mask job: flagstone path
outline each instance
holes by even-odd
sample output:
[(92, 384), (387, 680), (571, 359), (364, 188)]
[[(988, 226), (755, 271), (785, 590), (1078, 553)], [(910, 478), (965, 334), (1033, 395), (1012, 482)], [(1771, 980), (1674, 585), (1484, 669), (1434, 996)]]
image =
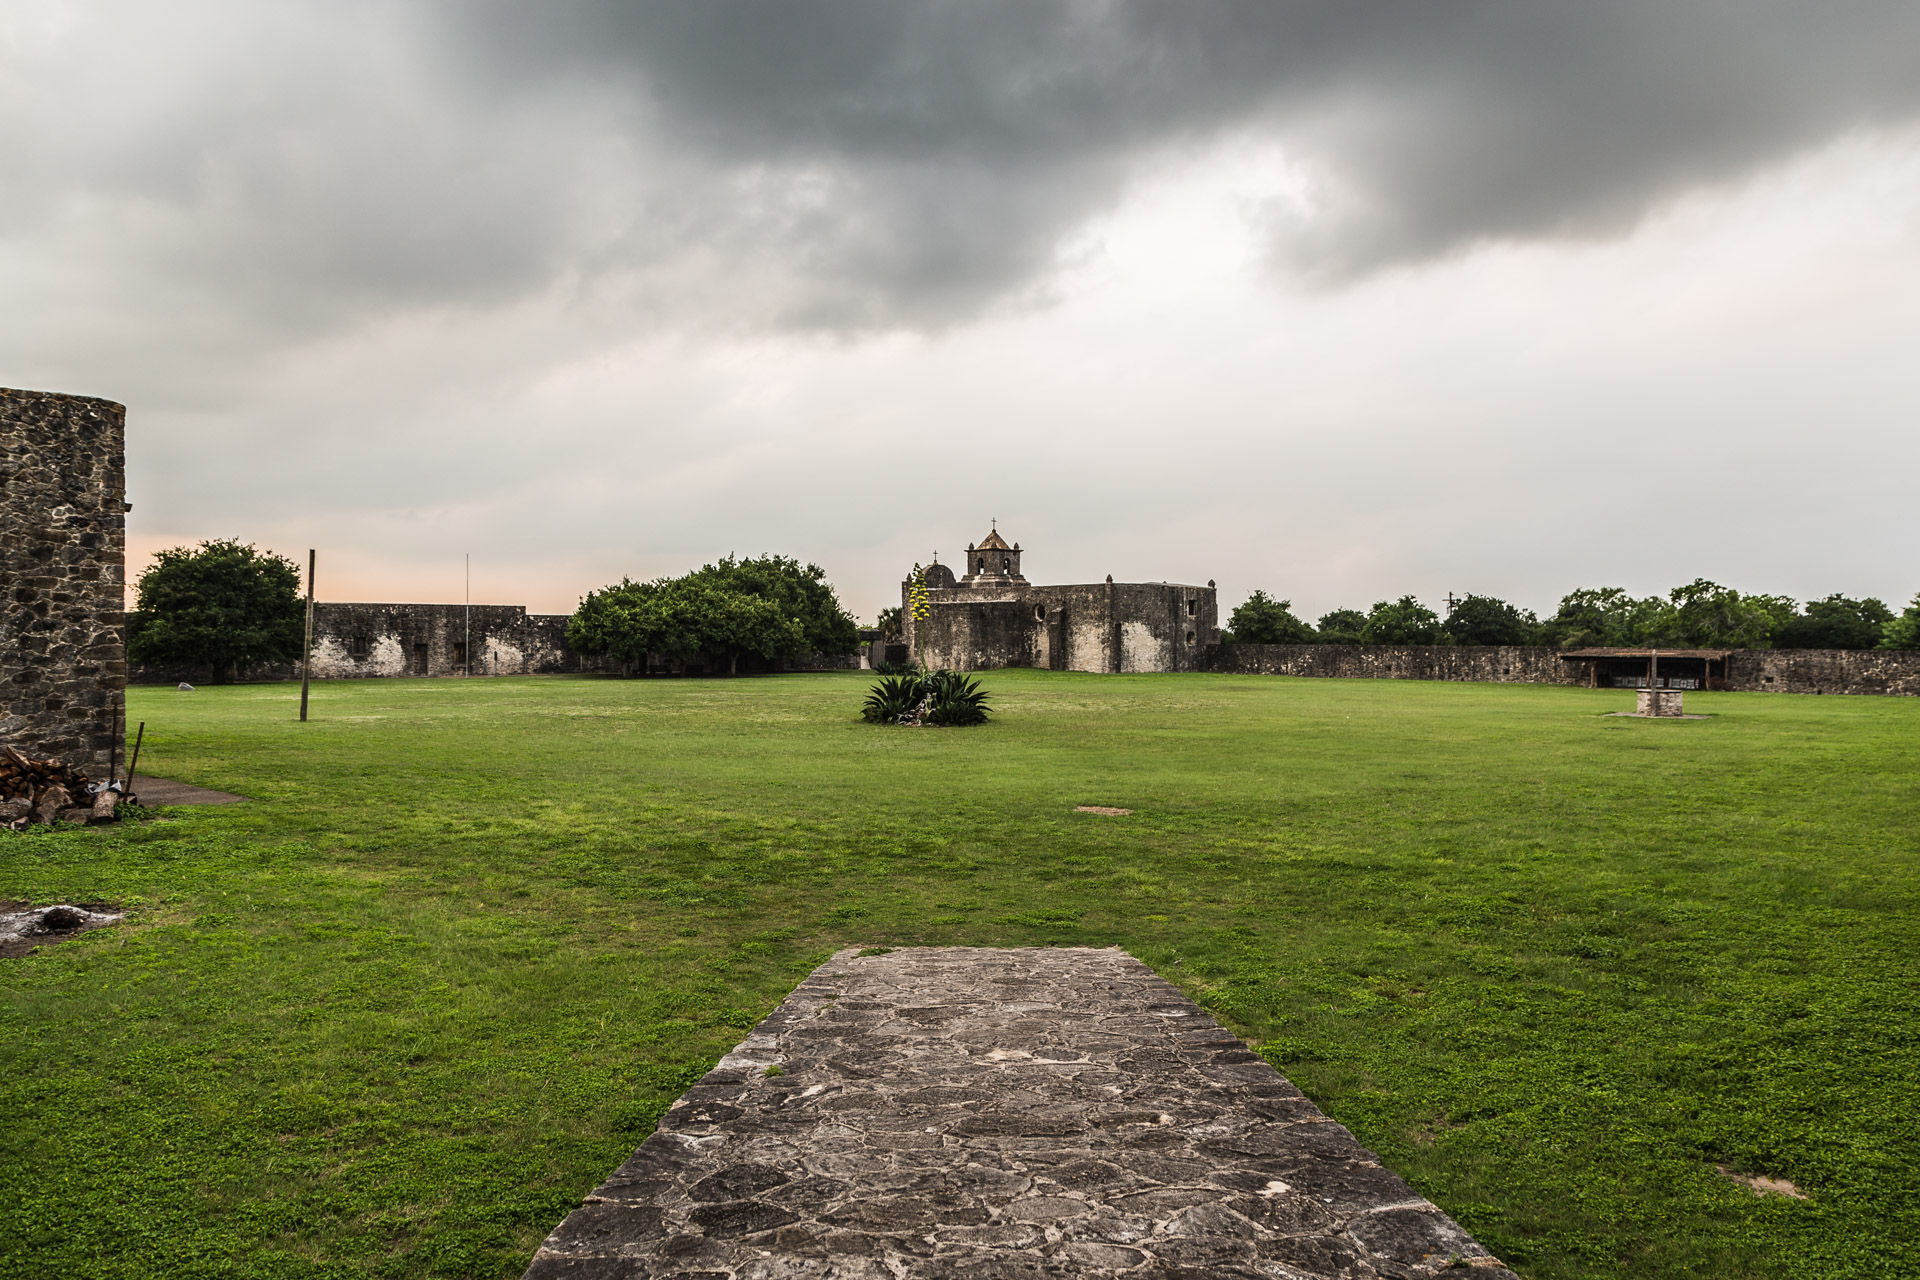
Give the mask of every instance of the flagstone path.
[(1187, 1280), (1427, 1277), (1448, 1270), (1486, 1280), (1513, 1274), (1180, 992), (1121, 950), (916, 948), (863, 957), (850, 948), (825, 963), (669, 1111), (654, 1135), (546, 1239), (526, 1273), (527, 1280), (909, 1280), (1127, 1276)]

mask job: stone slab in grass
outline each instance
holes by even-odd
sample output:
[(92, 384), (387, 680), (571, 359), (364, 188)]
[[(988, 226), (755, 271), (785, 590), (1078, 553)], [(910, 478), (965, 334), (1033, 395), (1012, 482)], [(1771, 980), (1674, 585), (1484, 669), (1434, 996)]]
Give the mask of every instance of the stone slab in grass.
[(653, 1136), (546, 1239), (526, 1273), (528, 1280), (652, 1280), (663, 1277), (996, 1280), (1001, 1277), (1423, 1277), (1454, 1268), (1482, 1278), (1513, 1274), (1174, 987), (1121, 950), (917, 948), (863, 956), (848, 948), (822, 966), (670, 1110)]

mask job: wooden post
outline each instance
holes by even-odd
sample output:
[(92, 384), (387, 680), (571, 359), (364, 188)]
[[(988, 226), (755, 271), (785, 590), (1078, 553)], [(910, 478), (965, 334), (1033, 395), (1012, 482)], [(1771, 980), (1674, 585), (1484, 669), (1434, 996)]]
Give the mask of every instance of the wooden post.
[(135, 772), (144, 736), (144, 720), (138, 726), (136, 739), (129, 763), (129, 768), (126, 785), (129, 792), (133, 789), (135, 778)]
[(314, 583), (316, 559), (316, 549), (310, 549), (309, 558), (302, 667), (302, 684), (299, 715), (300, 722), (307, 722), (308, 710), (311, 657), (313, 642), (314, 616)]

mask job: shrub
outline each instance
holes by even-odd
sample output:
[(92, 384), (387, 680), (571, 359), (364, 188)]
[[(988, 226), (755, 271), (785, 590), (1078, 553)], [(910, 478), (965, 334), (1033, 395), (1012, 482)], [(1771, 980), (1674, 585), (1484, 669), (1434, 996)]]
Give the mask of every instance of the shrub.
[(862, 706), (861, 719), (873, 724), (927, 724), (952, 727), (982, 724), (988, 719), (988, 696), (977, 680), (959, 672), (937, 671), (933, 673), (886, 675), (871, 689)]
[(943, 671), (930, 674), (925, 682), (928, 705), (927, 723), (944, 726), (966, 726), (984, 723), (988, 718), (987, 700), (989, 695), (980, 687), (978, 680), (961, 673)]
[(916, 674), (906, 673), (897, 675), (886, 675), (871, 689), (862, 707), (862, 719), (870, 723), (895, 724), (911, 720), (924, 697), (923, 679)]

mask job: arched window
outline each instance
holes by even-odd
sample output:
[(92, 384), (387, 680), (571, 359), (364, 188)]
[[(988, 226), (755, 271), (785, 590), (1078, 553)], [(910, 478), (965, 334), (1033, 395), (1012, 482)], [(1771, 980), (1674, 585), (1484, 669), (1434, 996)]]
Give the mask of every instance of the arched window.
[(984, 558), (980, 558), (977, 562), (977, 572), (985, 572), (985, 562)]
[(1003, 572), (1010, 571), (1010, 558), (1003, 558)]

